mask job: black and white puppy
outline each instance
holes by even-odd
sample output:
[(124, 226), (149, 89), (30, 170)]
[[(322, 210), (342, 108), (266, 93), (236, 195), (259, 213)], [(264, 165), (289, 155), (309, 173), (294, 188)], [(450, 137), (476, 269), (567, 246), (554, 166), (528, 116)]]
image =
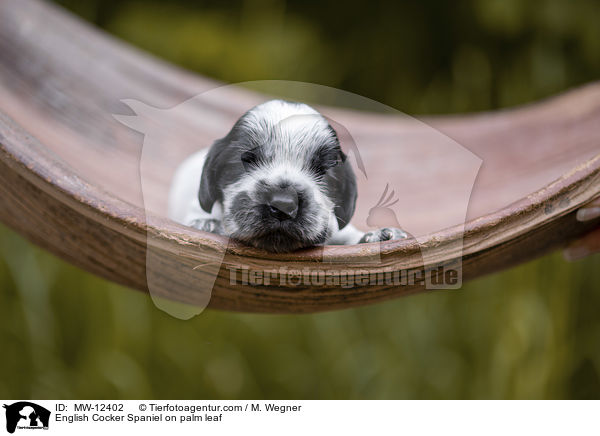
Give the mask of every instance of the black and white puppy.
[(401, 229), (387, 228), (364, 233), (349, 224), (355, 209), (357, 194), (355, 175), (341, 148), (336, 132), (322, 115), (308, 105), (278, 100), (272, 100), (252, 108), (239, 119), (225, 137), (214, 142), (210, 149), (198, 152), (187, 159), (176, 171), (169, 196), (169, 217), (175, 221), (204, 231), (225, 235), (247, 244), (273, 252), (287, 252), (306, 247), (323, 244), (350, 244), (406, 238), (406, 234)]

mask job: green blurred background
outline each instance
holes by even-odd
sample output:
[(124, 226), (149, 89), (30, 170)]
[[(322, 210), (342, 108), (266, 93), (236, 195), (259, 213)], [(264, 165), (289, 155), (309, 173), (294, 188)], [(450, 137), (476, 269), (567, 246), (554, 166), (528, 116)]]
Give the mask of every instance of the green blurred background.
[[(81, 271), (35, 247), (5, 227), (0, 227), (0, 338), (5, 355), (0, 364), (0, 398), (324, 398), (600, 398), (600, 256), (566, 264), (559, 252), (507, 271), (468, 283), (462, 290), (430, 293), (363, 308), (314, 315), (284, 316), (238, 314), (208, 310), (191, 321), (179, 321), (157, 310), (147, 295), (118, 286)], [(533, 101), (600, 77), (600, 4), (596, 1), (429, 1), (380, 4), (324, 1), (287, 2), (282, 0), (204, 1), (59, 0), (69, 9), (117, 36), (184, 67), (227, 82), (269, 79), (284, 79), (318, 83), (364, 95), (414, 115), (495, 109)]]

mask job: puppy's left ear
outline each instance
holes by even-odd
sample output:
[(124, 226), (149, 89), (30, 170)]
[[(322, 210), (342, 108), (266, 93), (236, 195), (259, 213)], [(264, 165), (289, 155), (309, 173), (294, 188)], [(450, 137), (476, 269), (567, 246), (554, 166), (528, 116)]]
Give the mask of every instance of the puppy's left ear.
[(201, 207), (207, 212), (210, 213), (215, 201), (220, 200), (222, 201), (220, 189), (218, 189), (219, 183), (218, 177), (221, 172), (221, 165), (222, 155), (226, 148), (228, 142), (224, 139), (216, 140), (209, 150), (203, 167), (198, 196)]
[(334, 203), (334, 211), (338, 224), (339, 230), (348, 225), (354, 213), (356, 204), (357, 194), (356, 178), (351, 165), (345, 154), (342, 151), (342, 162), (331, 169), (332, 175), (328, 184), (330, 188), (330, 197)]

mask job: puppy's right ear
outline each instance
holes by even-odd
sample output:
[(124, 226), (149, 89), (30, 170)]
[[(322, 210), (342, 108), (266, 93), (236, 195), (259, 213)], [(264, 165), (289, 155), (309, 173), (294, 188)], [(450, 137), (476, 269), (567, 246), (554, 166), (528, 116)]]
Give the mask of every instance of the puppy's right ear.
[(198, 197), (201, 206), (206, 212), (210, 213), (216, 200), (222, 201), (222, 193), (220, 189), (219, 176), (221, 173), (221, 156), (226, 147), (225, 139), (221, 139), (214, 142), (209, 150), (203, 167), (200, 184)]

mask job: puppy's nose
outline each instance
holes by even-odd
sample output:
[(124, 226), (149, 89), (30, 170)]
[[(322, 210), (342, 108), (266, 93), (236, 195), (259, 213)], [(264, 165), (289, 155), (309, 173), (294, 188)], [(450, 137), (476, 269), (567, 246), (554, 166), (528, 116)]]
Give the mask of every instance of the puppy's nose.
[(268, 202), (269, 211), (272, 216), (281, 220), (291, 219), (296, 217), (298, 210), (298, 196), (296, 192), (285, 191), (281, 192), (272, 193)]

